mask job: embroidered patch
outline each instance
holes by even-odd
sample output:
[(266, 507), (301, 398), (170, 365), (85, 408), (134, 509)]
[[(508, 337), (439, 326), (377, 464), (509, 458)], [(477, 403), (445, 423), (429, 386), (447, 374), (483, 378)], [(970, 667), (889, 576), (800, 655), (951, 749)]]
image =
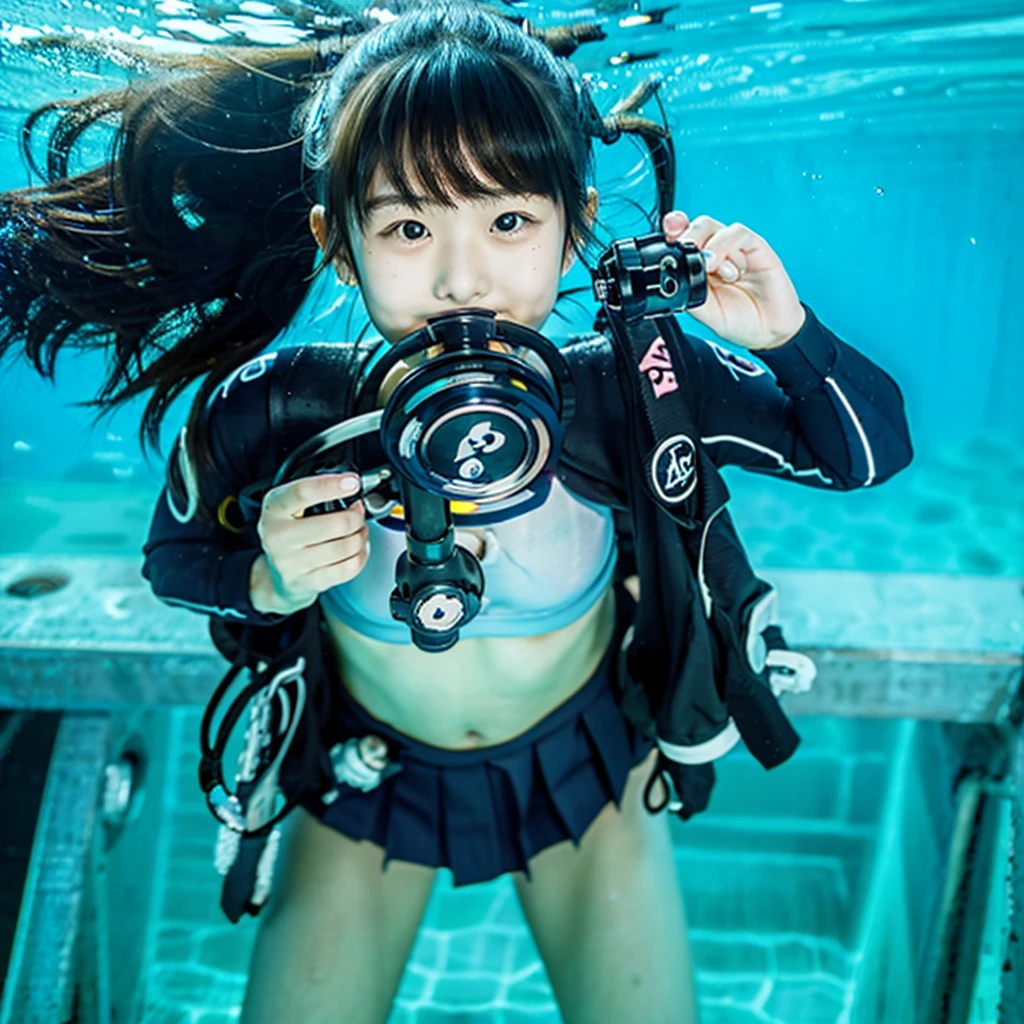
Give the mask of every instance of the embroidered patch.
[(705, 339), (705, 343), (712, 349), (717, 359), (730, 373), (735, 381), (739, 381), (739, 376), (756, 377), (764, 374), (765, 369), (752, 361), (740, 356), (713, 342)]
[(639, 365), (640, 372), (646, 374), (652, 385), (656, 399), (679, 388), (667, 347), (660, 334), (650, 345)]
[(651, 479), (656, 492), (663, 501), (670, 504), (675, 504), (685, 500), (693, 491), (697, 482), (695, 445), (686, 435), (678, 434), (663, 441), (656, 450), (651, 463)]

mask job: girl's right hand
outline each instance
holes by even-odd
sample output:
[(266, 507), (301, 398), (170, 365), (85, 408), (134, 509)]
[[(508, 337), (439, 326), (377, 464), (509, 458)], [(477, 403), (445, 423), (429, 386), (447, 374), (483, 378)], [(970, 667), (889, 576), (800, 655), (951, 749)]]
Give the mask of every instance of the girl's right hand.
[(250, 599), (256, 611), (289, 614), (311, 606), (323, 591), (351, 580), (365, 567), (369, 555), (368, 528), (365, 522), (365, 509), (361, 499), (345, 510), (303, 518), (306, 508), (341, 497), (349, 497), (358, 491), (360, 481), (354, 473), (307, 476), (273, 489), (265, 494), (257, 530), (264, 551), (253, 564), (250, 579)]

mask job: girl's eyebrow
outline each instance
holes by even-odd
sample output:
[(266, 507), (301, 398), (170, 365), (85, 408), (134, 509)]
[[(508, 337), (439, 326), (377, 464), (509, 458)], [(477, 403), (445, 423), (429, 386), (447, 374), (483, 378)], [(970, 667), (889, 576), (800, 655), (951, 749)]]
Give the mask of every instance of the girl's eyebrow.
[[(372, 214), (381, 209), (392, 206), (409, 206), (398, 193), (390, 191), (384, 191), (370, 198), (366, 203), (367, 214)], [(502, 191), (487, 197), (495, 201), (503, 201), (522, 197), (518, 194), (506, 191)], [(417, 206), (441, 206), (428, 196), (413, 196)]]
[[(409, 205), (397, 193), (391, 192), (382, 192), (369, 199), (366, 204), (367, 213), (372, 213), (380, 209), (391, 206), (402, 206)], [(424, 196), (415, 196), (414, 199), (417, 205), (425, 205), (430, 203), (429, 198)]]

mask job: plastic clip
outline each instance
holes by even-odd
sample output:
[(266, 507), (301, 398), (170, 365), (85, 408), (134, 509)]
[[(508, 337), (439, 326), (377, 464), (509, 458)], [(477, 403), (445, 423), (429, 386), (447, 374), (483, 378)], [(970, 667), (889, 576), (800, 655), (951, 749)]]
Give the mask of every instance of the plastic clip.
[(804, 693), (810, 690), (817, 671), (815, 663), (807, 656), (788, 649), (776, 649), (768, 651), (765, 661), (768, 672), (769, 684), (776, 698), (782, 693)]

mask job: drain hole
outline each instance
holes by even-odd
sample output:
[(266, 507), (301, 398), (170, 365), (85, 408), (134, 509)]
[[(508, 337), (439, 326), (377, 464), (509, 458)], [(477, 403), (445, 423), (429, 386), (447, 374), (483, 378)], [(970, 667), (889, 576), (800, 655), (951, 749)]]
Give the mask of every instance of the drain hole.
[(7, 586), (5, 592), (9, 595), (22, 598), (32, 598), (42, 596), (56, 591), (67, 585), (70, 580), (68, 576), (57, 574), (41, 575), (24, 577), (13, 582)]

